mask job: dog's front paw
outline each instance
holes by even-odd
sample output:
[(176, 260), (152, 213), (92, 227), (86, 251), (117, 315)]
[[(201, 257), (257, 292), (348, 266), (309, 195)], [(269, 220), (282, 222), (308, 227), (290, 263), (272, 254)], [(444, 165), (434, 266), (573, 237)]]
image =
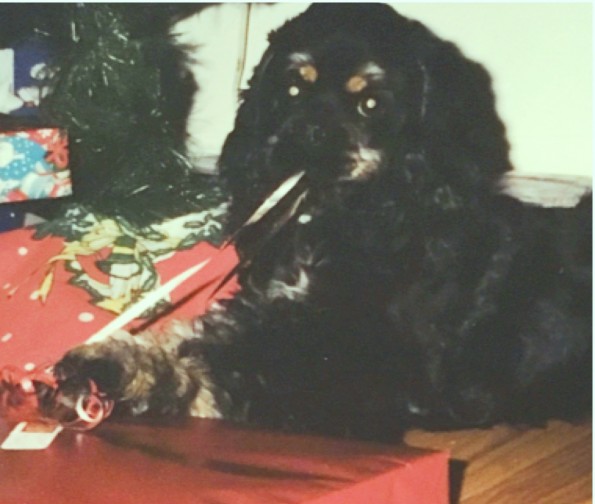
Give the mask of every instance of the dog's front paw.
[(139, 357), (139, 348), (135, 345), (115, 339), (111, 339), (103, 342), (78, 346), (70, 351), (58, 362), (54, 366), (54, 374), (58, 382), (62, 394), (76, 396), (87, 393), (93, 382), (100, 392), (118, 403), (125, 403), (133, 414), (140, 414), (148, 408), (148, 403), (152, 382), (148, 377), (143, 385), (141, 366), (143, 359)]
[(180, 356), (179, 343), (194, 336), (193, 326), (181, 323), (173, 324), (165, 330), (153, 333), (149, 331), (132, 336), (124, 332), (104, 341), (79, 346), (68, 352), (54, 367), (54, 373), (59, 383), (60, 391), (72, 397), (85, 393), (84, 387), (96, 386), (100, 393), (115, 401), (119, 413), (138, 415), (145, 413), (157, 415), (170, 415), (186, 414), (194, 407), (193, 403), (199, 391), (204, 388), (202, 398), (208, 391), (209, 379), (208, 368), (200, 355)]

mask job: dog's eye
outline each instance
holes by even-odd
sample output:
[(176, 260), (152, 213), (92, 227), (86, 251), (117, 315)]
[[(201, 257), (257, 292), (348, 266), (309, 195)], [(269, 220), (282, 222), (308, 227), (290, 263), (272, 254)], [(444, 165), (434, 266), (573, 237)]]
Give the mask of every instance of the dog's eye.
[(300, 87), (296, 85), (291, 85), (288, 89), (288, 93), (290, 97), (296, 97), (300, 95), (301, 91)]
[(369, 117), (375, 113), (380, 110), (380, 105), (378, 101), (375, 97), (367, 96), (360, 100), (358, 104), (357, 109), (359, 114), (365, 117)]

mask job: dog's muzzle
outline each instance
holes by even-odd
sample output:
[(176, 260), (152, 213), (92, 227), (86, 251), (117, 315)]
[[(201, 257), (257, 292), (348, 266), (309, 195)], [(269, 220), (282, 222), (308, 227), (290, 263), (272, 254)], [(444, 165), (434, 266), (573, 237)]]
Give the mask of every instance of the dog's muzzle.
[[(299, 158), (300, 162), (307, 172), (309, 179), (315, 182), (325, 183), (343, 179), (348, 179), (361, 173), (361, 163), (354, 161), (361, 159), (361, 147), (355, 139), (355, 133), (350, 131), (349, 127), (338, 122), (324, 119), (313, 120), (304, 118), (300, 118), (292, 122), (287, 131), (287, 138), (292, 147), (291, 149)], [(366, 174), (370, 169), (366, 169)]]

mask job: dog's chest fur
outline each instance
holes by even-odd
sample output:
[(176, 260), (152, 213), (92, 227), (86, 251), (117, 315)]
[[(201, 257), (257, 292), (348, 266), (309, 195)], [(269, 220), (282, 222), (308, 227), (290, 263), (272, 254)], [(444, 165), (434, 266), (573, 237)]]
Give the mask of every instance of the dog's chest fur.
[(395, 280), (395, 275), (405, 270), (393, 261), (396, 252), (405, 246), (412, 247), (412, 243), (391, 243), (391, 237), (380, 230), (379, 222), (394, 222), (395, 206), (387, 204), (386, 208), (382, 208), (382, 202), (354, 209), (339, 205), (326, 207), (306, 200), (294, 217), (275, 235), (267, 241), (242, 275), (242, 283), (247, 289), (256, 291), (262, 299), (271, 302), (282, 299), (319, 306), (363, 305), (374, 302), (376, 307), (382, 292)]

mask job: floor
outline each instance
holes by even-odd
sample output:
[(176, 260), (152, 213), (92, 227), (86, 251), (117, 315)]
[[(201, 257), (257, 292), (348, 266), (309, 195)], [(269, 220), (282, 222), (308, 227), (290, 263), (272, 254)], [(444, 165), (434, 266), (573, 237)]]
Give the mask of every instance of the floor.
[(475, 429), (464, 431), (436, 433), (412, 431), (407, 434), (406, 443), (412, 446), (451, 451), (451, 504), (584, 504), (592, 502), (592, 421), (575, 424), (552, 420), (545, 428), (527, 428), (500, 426), (484, 430)]

